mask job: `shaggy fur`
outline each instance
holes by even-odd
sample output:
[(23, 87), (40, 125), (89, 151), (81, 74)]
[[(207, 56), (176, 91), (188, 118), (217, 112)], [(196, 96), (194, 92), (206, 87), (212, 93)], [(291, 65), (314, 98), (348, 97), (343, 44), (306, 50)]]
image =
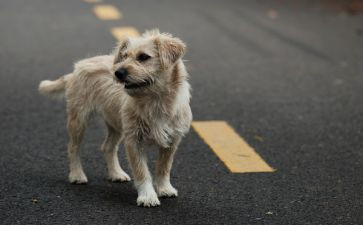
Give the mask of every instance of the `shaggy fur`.
[[(69, 182), (78, 184), (87, 183), (87, 178), (82, 167), (80, 157), (80, 145), (90, 114), (95, 111), (102, 115), (108, 129), (108, 134), (101, 148), (104, 154), (108, 169), (109, 177), (112, 181), (129, 181), (130, 178), (121, 167), (117, 155), (118, 146), (122, 141), (125, 146), (134, 177), (134, 182), (138, 192), (137, 204), (147, 207), (161, 205), (157, 196), (177, 197), (177, 190), (170, 184), (170, 172), (175, 152), (183, 136), (188, 132), (192, 119), (192, 113), (189, 105), (190, 97), (190, 87), (187, 80), (188, 76), (182, 60), (186, 47), (181, 40), (170, 35), (153, 30), (137, 38), (126, 38), (122, 41), (111, 55), (98, 56), (79, 61), (75, 64), (73, 72), (54, 81), (42, 81), (39, 86), (40, 93), (50, 96), (60, 96), (65, 95), (67, 101), (68, 127), (70, 139), (68, 146), (68, 153), (70, 161), (70, 167)], [(159, 147), (159, 157), (156, 164), (155, 177), (153, 181), (147, 165), (146, 150), (147, 145), (155, 145)]]

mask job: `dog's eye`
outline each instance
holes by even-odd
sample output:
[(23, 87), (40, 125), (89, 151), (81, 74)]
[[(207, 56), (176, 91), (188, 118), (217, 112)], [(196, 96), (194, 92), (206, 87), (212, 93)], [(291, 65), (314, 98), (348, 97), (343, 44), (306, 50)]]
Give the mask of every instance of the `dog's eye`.
[(137, 56), (137, 61), (142, 62), (143, 62), (151, 58), (152, 57), (144, 53), (142, 53)]

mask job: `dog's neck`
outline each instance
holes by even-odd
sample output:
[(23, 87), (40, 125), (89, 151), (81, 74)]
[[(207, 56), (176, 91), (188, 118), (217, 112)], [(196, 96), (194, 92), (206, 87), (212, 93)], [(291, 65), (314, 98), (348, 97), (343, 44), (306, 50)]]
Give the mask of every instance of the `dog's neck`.
[[(157, 115), (164, 116), (164, 115), (171, 116), (175, 113), (177, 105), (179, 103), (178, 99), (180, 99), (179, 95), (185, 95), (185, 93), (179, 93), (182, 92), (187, 92), (186, 94), (189, 102), (189, 85), (187, 81), (187, 73), (181, 60), (178, 60), (172, 67), (165, 71), (166, 73), (170, 73), (170, 80), (165, 83), (162, 87), (158, 87), (157, 92), (146, 96), (132, 97), (132, 100), (137, 111), (142, 112), (146, 112), (151, 116)], [(146, 114), (142, 113), (144, 115)]]

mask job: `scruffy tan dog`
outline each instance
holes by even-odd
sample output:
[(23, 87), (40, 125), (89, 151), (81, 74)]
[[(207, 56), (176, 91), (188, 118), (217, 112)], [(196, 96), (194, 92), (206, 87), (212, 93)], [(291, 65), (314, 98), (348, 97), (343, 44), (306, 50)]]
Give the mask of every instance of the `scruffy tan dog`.
[[(120, 42), (113, 54), (93, 57), (77, 62), (72, 73), (61, 77), (54, 81), (41, 81), (39, 88), (40, 93), (52, 96), (61, 96), (65, 94), (67, 102), (68, 126), (70, 141), (68, 147), (70, 166), (69, 182), (78, 184), (87, 183), (87, 178), (82, 167), (80, 157), (80, 145), (90, 114), (94, 111), (98, 111), (103, 117), (109, 132), (102, 146), (108, 169), (109, 177), (112, 181), (130, 181), (129, 177), (120, 166), (117, 153), (119, 143), (123, 140), (134, 177), (134, 182), (138, 192), (137, 204), (147, 207), (160, 205), (158, 196), (172, 197), (178, 195), (177, 190), (170, 184), (170, 172), (175, 152), (184, 134), (188, 132), (192, 119), (192, 115), (189, 103), (190, 99), (190, 86), (187, 80), (188, 76), (182, 58), (186, 50), (186, 45), (179, 39), (165, 33), (161, 33), (157, 30), (152, 30), (144, 33), (141, 37), (133, 38), (126, 38)], [(156, 144), (159, 148), (159, 157), (157, 161), (154, 182), (148, 169), (145, 146)]]

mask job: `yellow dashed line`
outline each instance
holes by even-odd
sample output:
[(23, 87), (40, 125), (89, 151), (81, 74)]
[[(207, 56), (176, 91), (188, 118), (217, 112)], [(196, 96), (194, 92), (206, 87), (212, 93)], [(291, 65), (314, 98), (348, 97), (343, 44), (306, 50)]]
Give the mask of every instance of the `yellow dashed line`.
[(192, 126), (201, 137), (224, 163), (232, 173), (264, 172), (273, 172), (276, 170), (271, 167), (256, 153), (254, 149), (245, 142), (225, 121), (205, 121), (201, 122), (193, 122)]
[(136, 28), (132, 27), (114, 27), (116, 28), (112, 28), (111, 31), (112, 34), (116, 39), (120, 41), (123, 37), (136, 37), (140, 36), (140, 34)]
[(99, 19), (106, 20), (114, 20), (121, 19), (122, 17), (122, 13), (115, 7), (111, 5), (96, 5), (98, 6), (94, 6), (93, 10), (96, 15), (97, 15)]
[(100, 3), (103, 1), (101, 0), (83, 0), (84, 2), (91, 3)]

